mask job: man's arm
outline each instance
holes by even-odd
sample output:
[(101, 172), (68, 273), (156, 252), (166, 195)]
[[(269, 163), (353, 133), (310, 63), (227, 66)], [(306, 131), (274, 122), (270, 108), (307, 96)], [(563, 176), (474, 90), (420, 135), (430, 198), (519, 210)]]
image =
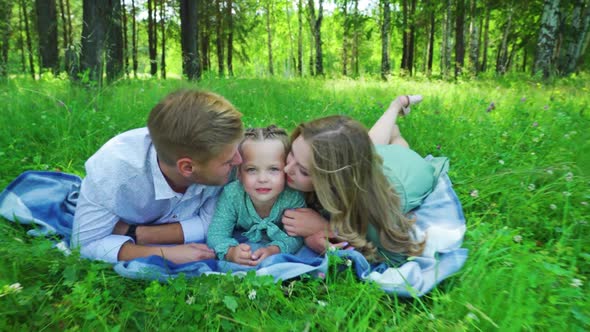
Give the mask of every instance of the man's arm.
[[(184, 243), (184, 233), (181, 224), (177, 222), (173, 222), (175, 223), (152, 225), (136, 225), (135, 237), (136, 236), (135, 244), (141, 245), (150, 244), (180, 244)], [(124, 235), (128, 232), (130, 225), (120, 220), (119, 219), (113, 230), (112, 234), (119, 235)]]

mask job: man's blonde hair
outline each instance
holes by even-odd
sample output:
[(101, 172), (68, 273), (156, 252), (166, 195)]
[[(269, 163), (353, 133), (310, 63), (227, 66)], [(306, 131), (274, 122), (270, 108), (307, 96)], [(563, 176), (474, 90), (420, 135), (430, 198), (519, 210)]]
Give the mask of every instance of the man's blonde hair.
[(211, 92), (194, 90), (179, 90), (168, 95), (155, 106), (150, 113), (147, 124), (149, 132), (155, 146), (159, 160), (169, 165), (174, 165), (179, 158), (188, 157), (200, 163), (206, 163), (221, 153), (227, 145), (239, 140), (243, 134), (243, 125), (241, 119), (242, 114), (236, 110), (231, 103), (221, 96)]
[(414, 240), (413, 220), (405, 216), (402, 211), (399, 197), (383, 172), (383, 161), (376, 153), (366, 129), (358, 122), (346, 116), (330, 116), (299, 125), (291, 136), (292, 141), (301, 135), (312, 151), (312, 157), (310, 171), (316, 194), (308, 198), (311, 207), (316, 199), (320, 205), (331, 214), (330, 222), (338, 232), (338, 236), (359, 250), (369, 261), (381, 261), (385, 258), (378, 254), (376, 246), (367, 240), (369, 223), (377, 230), (382, 247), (388, 251), (408, 255), (419, 255), (423, 249), (425, 241), (419, 242)]

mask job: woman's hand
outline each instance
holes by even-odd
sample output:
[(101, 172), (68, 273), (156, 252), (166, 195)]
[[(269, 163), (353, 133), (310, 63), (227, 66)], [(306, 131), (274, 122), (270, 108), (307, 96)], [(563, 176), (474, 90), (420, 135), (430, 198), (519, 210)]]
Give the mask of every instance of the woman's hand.
[(321, 231), (305, 238), (304, 241), (307, 247), (311, 249), (315, 252), (320, 254), (324, 254), (327, 249), (331, 247), (342, 249), (348, 246), (348, 242), (335, 242), (339, 241), (333, 232), (330, 231), (326, 237), (326, 231)]
[(293, 236), (297, 236), (308, 237), (314, 234), (329, 228), (329, 222), (316, 211), (310, 208), (300, 208), (287, 210), (283, 213), (282, 221), (284, 228), (288, 235)]

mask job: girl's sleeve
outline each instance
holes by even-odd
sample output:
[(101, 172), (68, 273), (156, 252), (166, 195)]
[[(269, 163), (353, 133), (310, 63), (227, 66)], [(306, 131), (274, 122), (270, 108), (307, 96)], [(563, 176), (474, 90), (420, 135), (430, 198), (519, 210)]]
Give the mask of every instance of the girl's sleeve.
[[(267, 234), (272, 241), (267, 245), (275, 245), (279, 247), (282, 253), (296, 253), (303, 245), (303, 238), (298, 236), (290, 236), (284, 231), (282, 221), (281, 223), (280, 217), (282, 217), (282, 212), (277, 223), (279, 227), (277, 231)], [(283, 212), (286, 209), (302, 208), (306, 206), (303, 195), (299, 191), (291, 190), (290, 188), (286, 188), (284, 194), (284, 199), (281, 203)]]
[(219, 198), (213, 218), (208, 230), (207, 239), (207, 245), (214, 250), (219, 260), (223, 260), (229, 248), (240, 244), (232, 236), (238, 217), (238, 213), (236, 209), (236, 203), (238, 198), (235, 194), (235, 190), (236, 186), (232, 186), (232, 184), (227, 184)]

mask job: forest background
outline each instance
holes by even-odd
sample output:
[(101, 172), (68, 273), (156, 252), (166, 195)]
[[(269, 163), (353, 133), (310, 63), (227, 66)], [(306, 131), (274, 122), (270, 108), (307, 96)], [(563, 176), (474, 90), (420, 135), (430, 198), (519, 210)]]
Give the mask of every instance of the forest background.
[(329, 114), (346, 114), (370, 127), (397, 94), (418, 93), (426, 96), (399, 125), (413, 148), (422, 155), (449, 156), (451, 163), (450, 176), (468, 218), (464, 247), (470, 250), (466, 266), (424, 296), (408, 299), (386, 294), (373, 283), (360, 282), (347, 263), (332, 258), (326, 278), (304, 277), (276, 283), (269, 277), (206, 276), (168, 280), (164, 282), (126, 279), (115, 273), (111, 265), (81, 259), (76, 251), (67, 257), (53, 247), (57, 237), (28, 237), (29, 226), (0, 219), (0, 330), (305, 330), (353, 331), (426, 330), (539, 330), (582, 331), (590, 329), (590, 299), (588, 295), (590, 267), (590, 131), (589, 37), (590, 5), (589, 0), (503, 1), (464, 0), (336, 1), (221, 0), (209, 1), (131, 0), (77, 1), (65, 0), (0, 0), (0, 188), (4, 188), (17, 176), (27, 170), (61, 171), (84, 176), (84, 161), (109, 139), (120, 132), (143, 126), (150, 110), (165, 94), (180, 88), (203, 88), (222, 94), (241, 110), (246, 126), (276, 124), (291, 131), (298, 123)]

